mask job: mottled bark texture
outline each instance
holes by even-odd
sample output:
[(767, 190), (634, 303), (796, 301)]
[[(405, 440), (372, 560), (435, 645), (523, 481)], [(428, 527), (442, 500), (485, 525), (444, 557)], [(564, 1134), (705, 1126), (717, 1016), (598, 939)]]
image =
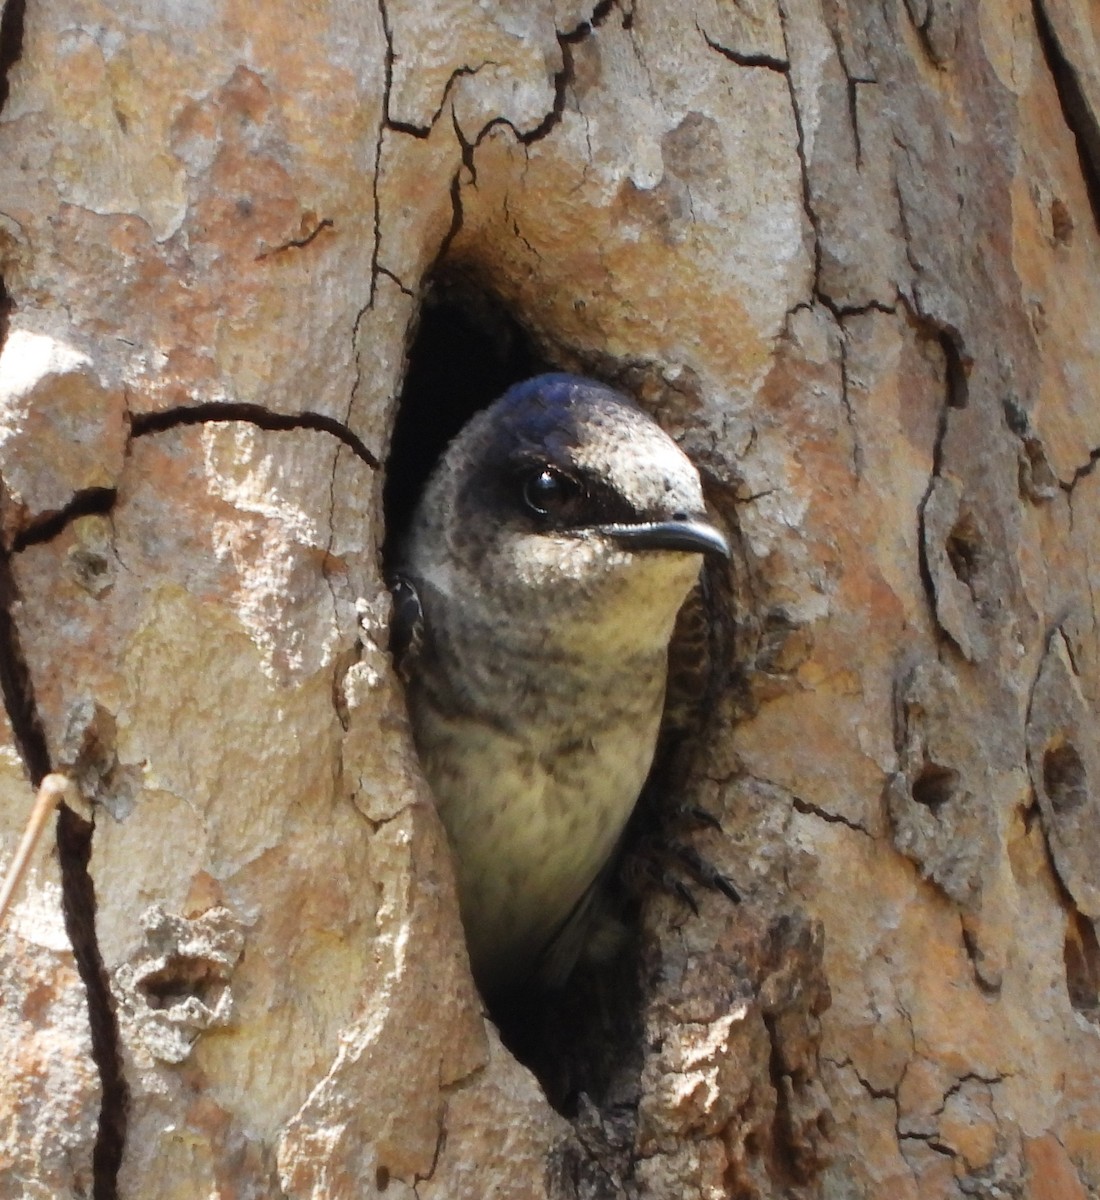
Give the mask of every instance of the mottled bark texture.
[[(10, 858), (38, 780), (50, 768), (76, 776), (93, 818), (66, 809), (0, 937), (0, 1197), (588, 1197), (1083, 1198), (1100, 1192), (1100, 806), (1098, 573), (1100, 569), (1100, 20), (1092, 0), (607, 0), (593, 8), (573, 0), (269, 0), (5, 0), (2, 19), (0, 142), (0, 566), (0, 845)], [(471, 358), (411, 342), (429, 280), (506, 312), (541, 361), (594, 374), (635, 392), (701, 465), (712, 504), (738, 545), (727, 610), (731, 656), (697, 761), (671, 797), (720, 816), (694, 843), (745, 891), (743, 905), (699, 893), (700, 916), (666, 895), (644, 906), (636, 993), (621, 1015), (615, 1070), (558, 1113), (485, 1021), (465, 963), (446, 847), (416, 765), (386, 645), (382, 489), (411, 344), (440, 380), (419, 413), (425, 437), (452, 420)]]

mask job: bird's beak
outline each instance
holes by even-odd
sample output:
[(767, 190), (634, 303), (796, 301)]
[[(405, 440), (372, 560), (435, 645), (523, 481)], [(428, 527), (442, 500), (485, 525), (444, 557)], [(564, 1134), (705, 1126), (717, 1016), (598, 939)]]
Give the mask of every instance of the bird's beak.
[(730, 547), (724, 535), (703, 517), (693, 517), (674, 520), (600, 526), (600, 531), (612, 540), (632, 551), (653, 550), (669, 550), (689, 553), (716, 554), (726, 559), (730, 558)]

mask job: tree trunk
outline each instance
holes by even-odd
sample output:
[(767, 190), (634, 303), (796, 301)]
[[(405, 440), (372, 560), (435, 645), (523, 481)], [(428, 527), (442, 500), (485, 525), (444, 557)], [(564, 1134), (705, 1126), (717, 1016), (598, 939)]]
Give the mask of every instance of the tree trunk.
[[(91, 808), (60, 810), (55, 851), (42, 850), (0, 937), (0, 1197), (633, 1197), (637, 1198), (1100, 1196), (1100, 806), (1097, 461), (1100, 457), (1100, 19), (1090, 0), (744, 0), (475, 3), (471, 0), (176, 5), (159, 0), (5, 0), (0, 28), (0, 680), (0, 852), (9, 860), (43, 774), (69, 773)], [(745, 893), (738, 908), (719, 894), (650, 897), (622, 994), (554, 1035), (584, 1086), (565, 1100), (504, 1048), (468, 976), (446, 843), (419, 773), (389, 653), (381, 551), (447, 433), (505, 384), (546, 364), (598, 376), (638, 396), (694, 458), (738, 552), (714, 620), (733, 633), (701, 750), (666, 798), (719, 816), (693, 843)]]

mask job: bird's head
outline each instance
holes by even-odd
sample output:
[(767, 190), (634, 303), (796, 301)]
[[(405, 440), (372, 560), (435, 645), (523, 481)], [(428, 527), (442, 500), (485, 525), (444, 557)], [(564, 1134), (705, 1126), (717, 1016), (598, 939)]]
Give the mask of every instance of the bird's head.
[[(583, 626), (601, 650), (619, 653), (618, 641), (668, 636), (675, 614), (698, 574), (702, 554), (729, 555), (727, 541), (706, 516), (699, 472), (667, 433), (627, 397), (595, 381), (567, 374), (550, 374), (519, 383), (469, 423), (448, 448), (430, 480), (416, 513), (407, 557), (412, 573), (429, 586), (462, 597), (503, 621), (540, 622), (549, 642), (565, 620)], [(578, 634), (562, 630), (575, 647)]]

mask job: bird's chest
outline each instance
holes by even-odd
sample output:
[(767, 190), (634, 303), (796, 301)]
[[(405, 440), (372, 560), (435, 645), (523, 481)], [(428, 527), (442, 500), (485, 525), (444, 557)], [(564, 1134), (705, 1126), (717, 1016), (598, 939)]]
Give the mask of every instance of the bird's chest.
[(632, 688), (621, 692), (576, 689), (558, 705), (552, 692), (526, 709), (520, 722), (492, 724), (478, 717), (439, 713), (427, 705), (415, 717), (422, 758), (456, 854), (460, 899), (473, 961), (539, 950), (567, 916), (612, 853), (649, 771), (661, 713), (664, 679), (659, 662), (650, 673), (634, 674)]

